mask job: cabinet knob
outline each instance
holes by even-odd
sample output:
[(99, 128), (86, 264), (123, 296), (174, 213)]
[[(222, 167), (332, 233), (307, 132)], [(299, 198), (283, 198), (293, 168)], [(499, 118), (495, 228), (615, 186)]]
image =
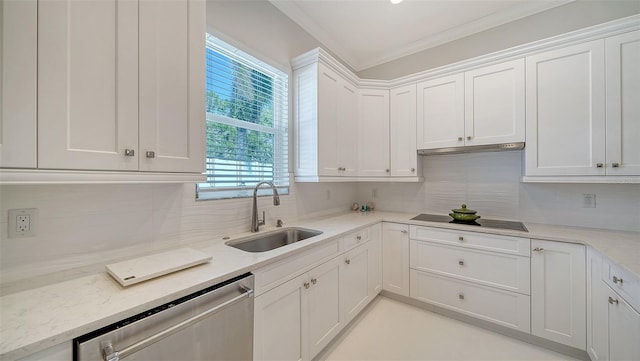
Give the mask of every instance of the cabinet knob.
[(471, 140), (473, 138), (471, 136), (467, 136), (466, 138), (467, 140)]
[(458, 141), (463, 141), (463, 137), (458, 137)]
[(409, 232), (406, 230), (401, 230), (401, 233), (406, 234)]
[(155, 152), (153, 151), (146, 151), (146, 157), (149, 158), (155, 158)]
[(464, 237), (463, 236), (459, 236), (458, 239), (460, 241), (464, 241)]
[(617, 304), (615, 305), (619, 304), (619, 303), (618, 299), (615, 299), (609, 296), (608, 298), (608, 302), (611, 304)]
[(615, 168), (619, 168), (620, 164), (618, 163), (612, 163), (612, 167)]
[(533, 249), (533, 251), (540, 252), (544, 251), (544, 248), (538, 247), (537, 247)]
[(346, 168), (344, 167), (338, 167), (338, 171), (346, 171)]
[(623, 283), (623, 279), (621, 278), (619, 278), (615, 276), (613, 276), (613, 279), (612, 279), (615, 284), (618, 284), (618, 282), (621, 286)]
[(390, 173), (390, 169), (386, 169), (386, 171), (385, 169), (386, 173)]
[(345, 259), (345, 264), (349, 265), (350, 263), (350, 259)]
[(317, 279), (316, 278), (312, 278), (311, 281), (311, 282), (314, 286), (317, 282)]
[(458, 297), (459, 297), (460, 300), (464, 300), (465, 298), (464, 294), (463, 293), (459, 293)]
[(465, 262), (464, 264), (464, 260), (459, 260), (458, 264), (461, 266), (464, 266)]
[(124, 155), (127, 156), (135, 156), (135, 151), (132, 149), (125, 149)]
[(604, 166), (604, 164), (602, 163), (596, 163), (596, 167), (599, 168), (603, 168)]
[(304, 284), (303, 284), (305, 289), (309, 289), (310, 285), (310, 283), (308, 282), (304, 282)]
[(415, 168), (411, 168), (411, 171), (412, 173), (415, 172)]
[(356, 238), (359, 242), (362, 238), (359, 234)]

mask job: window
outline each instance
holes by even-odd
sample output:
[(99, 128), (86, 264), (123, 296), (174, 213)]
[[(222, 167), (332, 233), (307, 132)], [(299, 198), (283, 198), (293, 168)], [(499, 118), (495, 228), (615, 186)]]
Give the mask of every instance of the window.
[(288, 75), (221, 41), (207, 33), (206, 66), (206, 166), (207, 182), (198, 184), (197, 198), (201, 199), (245, 197), (251, 195), (256, 184), (261, 181), (272, 181), (283, 194), (288, 193), (289, 178), (288, 167)]

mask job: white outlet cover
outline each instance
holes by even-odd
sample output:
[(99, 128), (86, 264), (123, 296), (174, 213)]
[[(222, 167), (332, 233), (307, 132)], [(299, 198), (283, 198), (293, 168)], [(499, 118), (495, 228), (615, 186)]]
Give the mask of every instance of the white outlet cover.
[[(35, 208), (29, 208), (27, 209), (12, 209), (8, 210), (8, 238), (32, 237), (37, 235), (38, 214), (38, 210)], [(17, 217), (23, 215), (28, 215), (30, 220), (30, 228), (28, 231), (24, 231), (20, 232), (17, 228)]]

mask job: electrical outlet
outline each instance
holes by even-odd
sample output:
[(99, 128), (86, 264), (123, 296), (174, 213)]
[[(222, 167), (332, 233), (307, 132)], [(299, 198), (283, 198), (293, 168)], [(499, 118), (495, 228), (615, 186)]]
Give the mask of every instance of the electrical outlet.
[(33, 208), (27, 209), (11, 209), (8, 211), (9, 217), (8, 224), (9, 238), (32, 237), (36, 235), (38, 215), (37, 209)]
[(582, 207), (585, 208), (596, 208), (596, 195), (594, 194), (583, 194), (583, 202)]

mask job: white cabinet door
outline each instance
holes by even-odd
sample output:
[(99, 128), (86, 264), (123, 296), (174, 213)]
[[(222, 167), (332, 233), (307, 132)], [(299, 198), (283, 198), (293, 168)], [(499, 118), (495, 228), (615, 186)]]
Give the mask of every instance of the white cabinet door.
[(37, 150), (36, 146), (37, 118), (37, 1), (0, 1), (0, 167), (33, 168), (37, 167)]
[(370, 227), (369, 256), (370, 256), (369, 265), (369, 291), (372, 300), (382, 289), (382, 223), (378, 223)]
[(640, 175), (640, 125), (640, 69), (640, 30), (606, 38), (606, 166), (606, 175)]
[[(131, 1), (83, 1), (62, 0), (38, 2), (38, 168), (114, 170), (138, 170), (138, 3)], [(135, 151), (132, 156), (125, 156), (126, 148)]]
[(609, 306), (609, 359), (615, 361), (636, 360), (640, 360), (640, 314), (614, 292), (609, 289), (611, 301), (608, 300)]
[(390, 175), (389, 132), (389, 91), (376, 89), (358, 89), (358, 108), (357, 112), (358, 120), (358, 126), (357, 130), (358, 138), (358, 176), (385, 177)]
[(202, 173), (204, 169), (205, 123), (204, 91), (205, 85), (205, 2), (201, 0), (177, 0), (165, 1), (141, 0), (139, 6), (139, 57), (140, 81), (139, 85), (140, 127), (140, 170), (149, 171)]
[(405, 224), (401, 224), (384, 222), (382, 225), (382, 249), (383, 271), (383, 290), (402, 295), (409, 296), (410, 287), (409, 278), (409, 226)]
[(525, 95), (524, 72), (524, 59), (516, 60), (465, 72), (465, 84), (464, 88), (465, 94), (465, 145), (475, 145), (496, 144), (514, 142), (525, 142)]
[(303, 274), (255, 298), (254, 305), (254, 360), (304, 360), (308, 352), (308, 341), (307, 337), (309, 308), (306, 301), (307, 293), (305, 287), (308, 281), (308, 274)]
[(531, 239), (532, 250), (531, 267), (531, 330), (534, 335), (571, 346), (586, 351), (586, 300), (585, 249), (584, 245)]
[(319, 352), (336, 336), (343, 327), (345, 322), (343, 316), (340, 297), (341, 295), (341, 258), (337, 257), (309, 271), (307, 278), (310, 284), (306, 302), (308, 303), (307, 310), (308, 326), (309, 354), (308, 359), (312, 359)]
[(369, 302), (371, 298), (369, 272), (371, 268), (370, 264), (371, 258), (369, 245), (367, 243), (352, 250), (344, 255), (343, 274), (343, 292), (341, 296), (347, 323), (351, 321)]
[(464, 145), (464, 73), (453, 75), (423, 82), (417, 84), (417, 149), (429, 149), (459, 146)]
[(604, 39), (533, 55), (526, 57), (526, 175), (605, 175), (605, 149), (605, 110)]
[(355, 176), (357, 172), (357, 141), (356, 137), (357, 119), (357, 89), (336, 73), (320, 63), (318, 69), (317, 109), (318, 117), (318, 175), (325, 176)]
[(416, 141), (416, 84), (410, 85), (390, 90), (390, 171), (392, 177), (413, 176), (418, 176), (418, 161)]
[(601, 255), (588, 246), (586, 263), (587, 279), (587, 352), (592, 361), (604, 361), (609, 360), (609, 356), (608, 301), (608, 292), (607, 287), (601, 279), (602, 269), (602, 260)]

